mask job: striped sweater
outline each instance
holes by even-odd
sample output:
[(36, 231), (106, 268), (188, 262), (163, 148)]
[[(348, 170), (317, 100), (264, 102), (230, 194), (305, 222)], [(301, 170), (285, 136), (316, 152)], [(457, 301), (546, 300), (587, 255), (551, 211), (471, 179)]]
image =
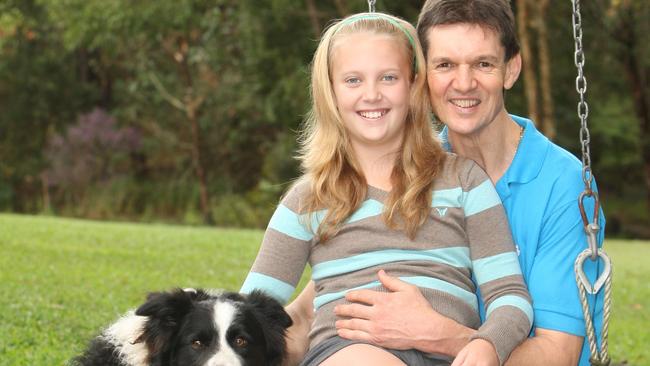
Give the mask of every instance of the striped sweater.
[[(484, 171), (470, 160), (449, 153), (441, 173), (434, 183), (434, 189), (429, 217), (412, 241), (403, 231), (388, 228), (382, 218), (383, 204), (390, 193), (369, 186), (366, 200), (346, 221), (338, 233), (324, 244), (319, 243), (314, 233), (323, 212), (312, 215), (301, 211), (301, 198), (305, 196), (309, 186), (303, 182), (296, 185), (285, 195), (270, 221), (256, 260), (241, 289), (245, 293), (258, 289), (265, 290), (286, 304), (293, 293), (307, 262), (311, 265), (316, 294), (314, 302), (315, 317), (310, 336), (311, 346), (336, 335), (334, 305), (345, 303), (344, 294), (351, 289), (367, 288), (386, 291), (377, 280), (377, 270), (384, 269), (390, 274), (417, 286), (436, 311), (466, 326), (479, 330), (477, 337), (490, 341), (495, 347), (502, 364), (510, 353), (529, 333), (532, 323), (531, 300), (524, 283), (505, 214), (498, 195)], [(481, 325), (475, 284), (479, 285), (487, 316)], [(306, 227), (309, 216), (312, 228)]]

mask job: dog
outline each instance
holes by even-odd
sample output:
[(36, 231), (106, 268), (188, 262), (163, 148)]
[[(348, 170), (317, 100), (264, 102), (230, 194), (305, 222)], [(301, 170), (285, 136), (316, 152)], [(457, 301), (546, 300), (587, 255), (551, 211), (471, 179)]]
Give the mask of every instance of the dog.
[(255, 291), (248, 295), (230, 292), (215, 293), (200, 289), (179, 289), (167, 292), (158, 292), (149, 294), (146, 302), (134, 311), (128, 313), (107, 328), (98, 336), (93, 339), (82, 355), (73, 359), (71, 364), (77, 366), (226, 366), (280, 365), (286, 355), (285, 331), (292, 325), (292, 320), (279, 302), (260, 291)]

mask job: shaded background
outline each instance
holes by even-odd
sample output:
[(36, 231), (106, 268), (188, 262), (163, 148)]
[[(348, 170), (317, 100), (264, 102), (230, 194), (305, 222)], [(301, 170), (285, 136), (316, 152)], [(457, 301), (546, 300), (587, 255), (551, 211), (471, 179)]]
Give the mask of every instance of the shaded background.
[[(0, 0), (0, 211), (127, 221), (163, 222), (251, 227), (265, 227), (281, 193), (300, 172), (294, 156), (296, 133), (309, 105), (309, 63), (321, 32), (330, 20), (368, 9), (365, 0), (142, 0)], [(592, 163), (608, 222), (608, 236), (650, 238), (650, 25), (650, 2), (638, 0), (595, 0), (582, 3)], [(547, 136), (576, 154), (580, 153), (579, 128), (570, 1), (513, 0), (526, 70), (506, 97), (509, 112), (532, 117)], [(422, 1), (377, 1), (377, 10), (396, 14), (415, 24)]]

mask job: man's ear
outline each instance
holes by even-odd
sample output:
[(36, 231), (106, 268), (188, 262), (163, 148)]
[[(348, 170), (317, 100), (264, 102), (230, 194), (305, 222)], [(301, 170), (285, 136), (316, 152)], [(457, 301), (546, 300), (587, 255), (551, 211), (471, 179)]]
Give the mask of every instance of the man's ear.
[(504, 79), (504, 89), (509, 90), (514, 85), (518, 78), (520, 74), (522, 67), (522, 60), (521, 53), (517, 53), (506, 63), (506, 67)]

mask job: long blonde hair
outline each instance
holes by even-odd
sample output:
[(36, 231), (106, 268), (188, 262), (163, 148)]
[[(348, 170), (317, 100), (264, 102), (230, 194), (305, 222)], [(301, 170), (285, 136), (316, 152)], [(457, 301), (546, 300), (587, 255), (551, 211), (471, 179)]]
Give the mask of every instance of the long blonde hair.
[(409, 108), (406, 119), (402, 148), (396, 159), (391, 176), (392, 188), (383, 213), (384, 220), (390, 228), (402, 228), (410, 238), (414, 238), (418, 228), (424, 223), (430, 211), (433, 182), (444, 160), (445, 155), (436, 137), (430, 117), (430, 103), (427, 90), (425, 60), (413, 26), (401, 19), (381, 13), (364, 13), (353, 15), (331, 25), (324, 33), (314, 56), (312, 64), (311, 83), (312, 108), (307, 116), (301, 133), (299, 157), (304, 174), (302, 179), (309, 182), (309, 191), (301, 209), (311, 215), (320, 210), (327, 209), (326, 214), (319, 224), (316, 233), (321, 243), (337, 233), (341, 225), (363, 203), (367, 193), (367, 182), (352, 151), (349, 137), (338, 109), (331, 81), (332, 56), (337, 40), (352, 34), (364, 32), (391, 36), (402, 45), (411, 64), (411, 82)]

